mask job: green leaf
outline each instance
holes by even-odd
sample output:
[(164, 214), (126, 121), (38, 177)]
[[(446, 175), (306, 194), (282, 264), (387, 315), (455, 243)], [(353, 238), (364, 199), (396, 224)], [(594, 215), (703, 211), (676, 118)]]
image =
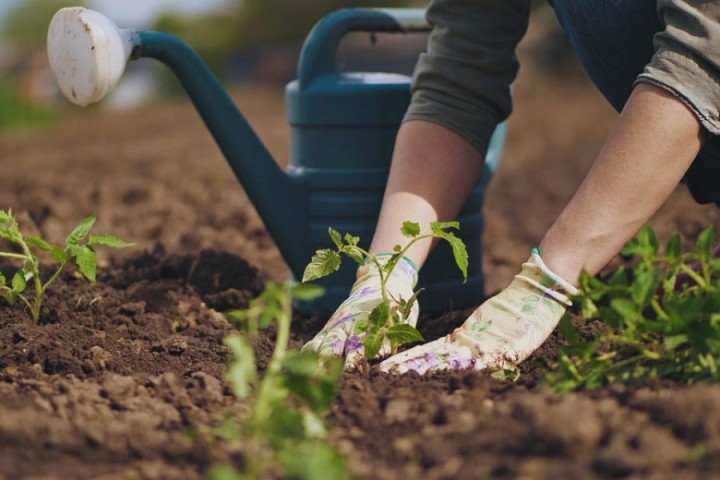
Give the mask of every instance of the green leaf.
[(419, 331), (413, 326), (406, 324), (398, 324), (389, 328), (386, 335), (389, 340), (397, 345), (401, 345), (416, 342), (423, 341), (424, 339)]
[(94, 224), (96, 220), (96, 216), (94, 214), (89, 216), (79, 223), (67, 238), (66, 241), (66, 245), (78, 245), (88, 234), (90, 230)]
[(123, 240), (111, 234), (98, 233), (90, 236), (87, 245), (96, 245), (113, 248), (125, 248), (130, 247), (136, 245), (135, 243), (130, 243)]
[(414, 222), (407, 221), (403, 223), (401, 230), (402, 234), (406, 237), (413, 238), (417, 237), (420, 233), (420, 227), (418, 223)]
[(353, 245), (348, 246), (344, 246), (341, 251), (354, 261), (360, 265), (364, 265), (366, 255), (361, 248)]
[(458, 221), (449, 221), (447, 222), (431, 222), (431, 231), (435, 234), (442, 232), (449, 229), (459, 229), (460, 225)]
[(637, 255), (646, 261), (647, 261), (656, 256), (658, 249), (658, 240), (653, 230), (648, 226), (644, 226), (638, 233), (635, 239), (628, 242), (624, 247), (621, 253), (624, 255)]
[(60, 264), (65, 263), (69, 259), (70, 255), (64, 248), (54, 247), (51, 251), (52, 258), (55, 262)]
[(322, 278), (335, 272), (340, 268), (341, 260), (339, 253), (329, 249), (322, 249), (317, 251), (306, 268), (303, 275), (302, 282), (308, 282)]
[(11, 305), (15, 305), (14, 304), (17, 299), (19, 295), (17, 291), (11, 290), (7, 290), (5, 293), (5, 298), (7, 302)]
[[(273, 402), (269, 405), (271, 413), (269, 417), (263, 419), (264, 422), (258, 426), (271, 439), (272, 443), (281, 445), (292, 440), (304, 440), (306, 437), (304, 415), (298, 410), (286, 408), (283, 395), (278, 395)], [(279, 392), (275, 388), (272, 392)]]
[(343, 247), (342, 236), (338, 231), (333, 229), (334, 228), (329, 228), (328, 231), (330, 237), (337, 249), (341, 249)]
[(11, 279), (12, 290), (17, 293), (23, 293), (26, 288), (27, 284), (25, 276), (23, 271), (17, 271), (13, 276), (12, 281)]
[(220, 465), (219, 464), (215, 464), (211, 466), (206, 475), (207, 475), (208, 480), (247, 480), (247, 477), (242, 475), (231, 465), (224, 464)]
[(236, 334), (227, 336), (224, 340), (224, 344), (231, 350), (233, 357), (225, 377), (230, 383), (237, 398), (241, 399), (245, 398), (250, 394), (251, 390), (257, 379), (257, 371), (255, 365), (255, 356), (254, 351), (247, 339), (239, 335)]
[(5, 212), (0, 210), (0, 237), (10, 241), (14, 243), (19, 243), (21, 236), (17, 222), (13, 216), (11, 211)]
[(701, 260), (708, 260), (712, 255), (712, 249), (715, 242), (715, 238), (713, 228), (712, 226), (707, 226), (699, 235), (697, 240), (696, 249), (697, 253)]
[(337, 392), (337, 380), (342, 372), (343, 365), (341, 359), (333, 357), (321, 358), (316, 352), (304, 351), (294, 351), (288, 353), (283, 362), (284, 374), (284, 384), (288, 390), (303, 400), (315, 413), (322, 414), (329, 408), (333, 401)]
[(676, 233), (670, 239), (667, 244), (666, 249), (666, 254), (671, 261), (676, 261), (680, 257), (682, 249), (682, 237)]
[(349, 480), (350, 478), (344, 459), (333, 449), (324, 443), (304, 440), (299, 442), (285, 443), (278, 452), (278, 460), (285, 472), (285, 478), (311, 480)]
[(7, 224), (14, 223), (15, 221), (13, 216), (12, 215), (11, 211), (8, 211), (0, 210), (0, 224)]
[(571, 345), (575, 345), (579, 344), (583, 342), (583, 340), (574, 324), (572, 322), (571, 316), (566, 314), (561, 319), (558, 326), (558, 330), (565, 340)]
[(644, 226), (639, 233), (638, 237), (641, 244), (647, 247), (649, 252), (653, 255), (657, 254), (659, 247), (659, 243), (656, 235), (652, 228), (648, 226)]
[(0, 287), (4, 287), (6, 285), (7, 281), (6, 277), (0, 271)]
[(75, 260), (78, 267), (83, 276), (92, 282), (96, 281), (97, 266), (96, 259), (96, 254), (92, 248), (92, 247), (86, 245), (78, 249), (78, 251)]
[(360, 240), (360, 238), (356, 236), (354, 236), (348, 233), (346, 233), (344, 237), (344, 238), (346, 245), (351, 246), (357, 246)]
[(642, 272), (636, 276), (630, 289), (632, 299), (638, 307), (639, 311), (648, 306), (654, 295), (660, 283), (660, 273), (656, 270), (652, 270), (650, 271)]
[(34, 236), (28, 236), (24, 238), (26, 242), (29, 246), (34, 246), (40, 250), (50, 252), (54, 247), (44, 240), (38, 237)]
[[(464, 280), (467, 280), (468, 259), (468, 255), (466, 247), (463, 241), (451, 232), (446, 232), (440, 229), (433, 228), (433, 237), (440, 238), (446, 240), (450, 244), (456, 264), (462, 273)], [(444, 222), (447, 223), (458, 223), (456, 222)]]
[(382, 335), (375, 333), (368, 333), (363, 343), (364, 345), (366, 357), (370, 360), (374, 359), (378, 354), (381, 348), (384, 339)]
[(637, 306), (633, 302), (627, 299), (621, 298), (615, 298), (610, 301), (610, 305), (612, 309), (616, 312), (627, 322), (635, 322), (639, 320), (642, 320), (642, 316), (638, 313)]
[(390, 313), (390, 306), (388, 301), (381, 301), (371, 312), (368, 318), (370, 322), (373, 327), (378, 328), (385, 326), (389, 317)]
[(323, 295), (325, 290), (322, 286), (310, 283), (302, 283), (293, 286), (291, 290), (291, 296), (299, 300), (306, 301), (310, 301), (318, 298)]

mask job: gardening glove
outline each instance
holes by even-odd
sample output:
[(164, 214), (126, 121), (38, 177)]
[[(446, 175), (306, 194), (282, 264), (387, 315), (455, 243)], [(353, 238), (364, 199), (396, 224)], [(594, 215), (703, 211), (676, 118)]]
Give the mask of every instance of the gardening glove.
[(520, 272), (506, 289), (488, 300), (472, 313), (466, 321), (450, 335), (395, 355), (380, 364), (381, 372), (402, 373), (412, 370), (422, 374), (435, 371), (468, 369), (496, 371), (513, 366), (523, 361), (544, 342), (557, 325), (571, 303), (570, 297), (577, 294), (577, 289), (548, 269), (541, 260), (538, 249), (533, 249), (533, 253)]
[[(365, 334), (355, 329), (358, 323), (367, 320), (370, 313), (382, 300), (380, 277), (377, 266), (372, 263), (367, 263), (358, 268), (355, 282), (348, 297), (338, 308), (321, 331), (301, 349), (316, 351), (322, 356), (336, 356), (345, 358), (345, 369), (352, 369), (357, 367), (365, 357), (364, 340)], [(409, 300), (412, 296), (418, 277), (417, 268), (408, 258), (402, 257), (395, 266), (386, 284), (387, 290), (392, 302), (402, 299)], [(419, 306), (415, 301), (406, 322), (414, 327), (417, 322)], [(386, 340), (381, 347), (379, 355), (388, 355), (390, 351), (390, 343)], [(378, 254), (379, 263), (383, 265), (391, 258), (392, 254)]]

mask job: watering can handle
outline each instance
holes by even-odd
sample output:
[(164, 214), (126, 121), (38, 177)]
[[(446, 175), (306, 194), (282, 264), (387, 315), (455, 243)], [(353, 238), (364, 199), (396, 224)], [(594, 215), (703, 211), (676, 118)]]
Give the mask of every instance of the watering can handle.
[(299, 61), (298, 76), (301, 87), (309, 85), (319, 76), (336, 72), (335, 55), (340, 42), (345, 35), (350, 32), (391, 32), (395, 33), (414, 32), (428, 32), (431, 28), (425, 17), (426, 9), (418, 8), (400, 8), (374, 9), (348, 8), (336, 11), (328, 15), (318, 22), (308, 36), (303, 46)]

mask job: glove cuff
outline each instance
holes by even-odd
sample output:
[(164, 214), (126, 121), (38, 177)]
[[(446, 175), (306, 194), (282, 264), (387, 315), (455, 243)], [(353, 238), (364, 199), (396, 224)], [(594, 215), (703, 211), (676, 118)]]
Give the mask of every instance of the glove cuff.
[(567, 306), (572, 306), (571, 297), (579, 293), (578, 289), (555, 273), (546, 266), (540, 256), (539, 248), (535, 247), (532, 251), (531, 257), (523, 266), (521, 274), (526, 280), (542, 290), (547, 295)]

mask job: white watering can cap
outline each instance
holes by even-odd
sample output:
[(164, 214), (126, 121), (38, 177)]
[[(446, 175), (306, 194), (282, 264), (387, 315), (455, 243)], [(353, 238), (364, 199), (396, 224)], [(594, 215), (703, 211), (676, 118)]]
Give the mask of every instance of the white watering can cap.
[(47, 42), (49, 63), (61, 91), (71, 102), (83, 106), (99, 101), (116, 85), (123, 73), (133, 49), (138, 43), (136, 32), (130, 29), (120, 29), (116, 24), (101, 13), (79, 7), (70, 7), (59, 10), (50, 21)]

